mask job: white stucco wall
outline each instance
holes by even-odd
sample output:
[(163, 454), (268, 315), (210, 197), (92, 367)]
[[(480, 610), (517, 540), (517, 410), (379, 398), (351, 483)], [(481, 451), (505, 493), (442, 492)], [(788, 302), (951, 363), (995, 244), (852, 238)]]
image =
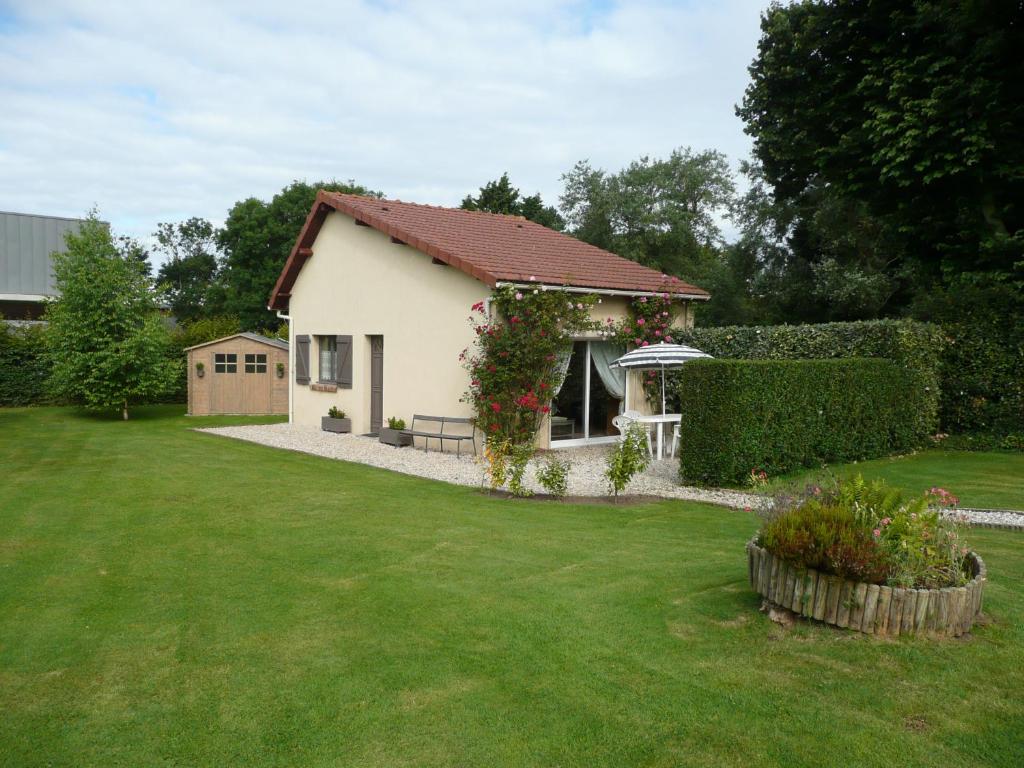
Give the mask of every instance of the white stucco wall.
[[(383, 412), (385, 421), (390, 416), (404, 418), (408, 424), (414, 413), (453, 416), (472, 416), (469, 406), (459, 401), (468, 381), (458, 359), (459, 353), (474, 341), (468, 318), (471, 306), (491, 294), (488, 286), (451, 267), (433, 264), (430, 257), (411, 247), (391, 242), (389, 237), (373, 228), (355, 225), (353, 218), (334, 212), (329, 214), (293, 287), (289, 305), (291, 346), (294, 351), (296, 334), (309, 336), (349, 334), (353, 337), (353, 387), (332, 393), (315, 391), (293, 381), (292, 420), (299, 425), (317, 425), (332, 405), (341, 408), (352, 420), (353, 433), (366, 433), (370, 427), (370, 335), (383, 335), (384, 346)], [(310, 375), (315, 383), (318, 369), (318, 350), (315, 337), (310, 347)]]
[[(352, 335), (353, 387), (325, 393), (297, 383), (291, 375), (291, 421), (303, 425), (317, 425), (332, 405), (341, 408), (352, 420), (352, 431), (359, 434), (370, 430), (370, 335), (382, 335), (384, 340), (383, 415), (403, 418), (409, 424), (413, 413), (452, 416), (473, 416), (470, 406), (460, 401), (469, 379), (459, 360), (459, 353), (472, 345), (474, 338), (468, 318), (472, 304), (490, 297), (490, 287), (454, 268), (432, 263), (431, 257), (409, 246), (393, 243), (388, 236), (372, 228), (356, 225), (351, 217), (335, 212), (329, 214), (293, 287), (289, 304), (291, 353), (290, 371), (294, 371), (295, 336), (310, 335), (310, 381), (317, 382), (319, 356), (316, 336)], [(621, 296), (604, 296), (591, 315), (600, 322), (611, 316), (616, 322), (627, 315), (629, 298)], [(649, 409), (641, 393), (638, 374), (630, 374), (628, 407), (645, 412)], [(692, 314), (684, 304), (675, 324), (692, 326)], [(541, 448), (548, 445), (546, 424), (537, 438)]]

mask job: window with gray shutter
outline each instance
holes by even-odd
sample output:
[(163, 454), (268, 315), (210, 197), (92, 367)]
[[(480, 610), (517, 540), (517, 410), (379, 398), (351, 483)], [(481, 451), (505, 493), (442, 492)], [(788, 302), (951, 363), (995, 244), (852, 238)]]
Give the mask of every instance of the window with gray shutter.
[(296, 336), (295, 381), (299, 384), (310, 384), (310, 379), (309, 368), (310, 338), (307, 334), (300, 336)]
[(331, 384), (336, 383), (337, 377), (337, 345), (335, 336), (318, 336), (318, 383)]
[(353, 365), (352, 361), (353, 353), (353, 344), (351, 335), (338, 335), (336, 338), (337, 360), (337, 386), (344, 388), (352, 388), (353, 376)]

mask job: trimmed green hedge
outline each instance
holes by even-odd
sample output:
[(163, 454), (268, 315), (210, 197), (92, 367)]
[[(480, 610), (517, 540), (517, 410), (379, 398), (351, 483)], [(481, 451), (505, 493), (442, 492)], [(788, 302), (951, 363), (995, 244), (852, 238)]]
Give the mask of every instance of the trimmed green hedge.
[(18, 406), (42, 404), (52, 401), (46, 387), (52, 366), (46, 354), (44, 325), (13, 326), (0, 321), (0, 406)]
[(805, 325), (741, 326), (690, 329), (674, 332), (682, 343), (694, 346), (716, 358), (739, 359), (793, 359), (882, 358), (921, 372), (926, 378), (934, 402), (938, 405), (940, 373), (946, 337), (937, 325), (910, 320), (876, 320)]
[(680, 476), (684, 482), (711, 485), (741, 484), (747, 480), (752, 469), (761, 469), (772, 475), (829, 462), (840, 462), (883, 456), (915, 448), (925, 440), (934, 425), (937, 405), (927, 374), (880, 359), (853, 358), (832, 360), (697, 360), (683, 367), (676, 378), (681, 411), (685, 416), (680, 450)]

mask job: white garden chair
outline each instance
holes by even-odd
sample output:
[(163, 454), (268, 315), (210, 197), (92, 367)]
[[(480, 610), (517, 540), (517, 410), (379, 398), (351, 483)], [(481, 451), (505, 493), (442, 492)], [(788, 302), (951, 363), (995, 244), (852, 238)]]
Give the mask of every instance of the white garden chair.
[[(628, 411), (613, 418), (612, 423), (620, 433), (619, 440), (624, 442), (629, 425), (637, 422), (636, 418), (630, 414), (641, 415), (635, 411)], [(649, 426), (641, 423), (644, 428), (644, 432), (649, 455), (653, 458), (654, 454)]]
[(674, 458), (678, 446), (681, 439), (681, 425), (677, 423), (673, 425), (673, 432), (670, 447), (670, 458)]

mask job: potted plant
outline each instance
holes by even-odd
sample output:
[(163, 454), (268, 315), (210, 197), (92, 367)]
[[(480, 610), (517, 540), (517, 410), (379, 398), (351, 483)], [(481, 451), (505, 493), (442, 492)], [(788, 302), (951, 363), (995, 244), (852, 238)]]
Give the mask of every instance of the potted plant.
[(351, 420), (347, 418), (345, 412), (334, 406), (329, 409), (327, 416), (322, 417), (321, 423), (322, 430), (337, 433), (351, 433)]
[(276, 365), (276, 373), (278, 378), (283, 378), (285, 374), (285, 364), (282, 362), (277, 362)]
[(388, 417), (388, 427), (380, 429), (379, 440), (381, 443), (399, 447), (407, 446), (412, 444), (412, 435), (403, 433), (406, 427), (404, 420), (396, 417)]
[(195, 364), (196, 373), (198, 378), (203, 378), (205, 374), (205, 364), (200, 361)]

